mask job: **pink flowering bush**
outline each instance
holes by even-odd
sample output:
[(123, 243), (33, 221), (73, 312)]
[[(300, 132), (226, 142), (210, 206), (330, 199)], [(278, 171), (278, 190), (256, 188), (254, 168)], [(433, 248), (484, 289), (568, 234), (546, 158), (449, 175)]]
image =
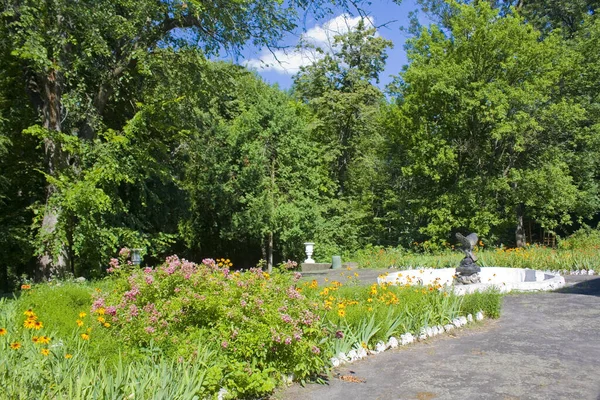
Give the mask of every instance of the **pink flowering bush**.
[(111, 265), (116, 274), (116, 291), (96, 293), (91, 312), (104, 315), (120, 340), (139, 347), (157, 346), (167, 353), (178, 357), (193, 358), (199, 343), (217, 345), (224, 364), (223, 385), (243, 395), (261, 394), (272, 390), (282, 375), (293, 374), (299, 380), (323, 370), (326, 356), (320, 347), (327, 335), (320, 317), (320, 306), (305, 297), (295, 287), (297, 276), (277, 273), (270, 275), (256, 268), (245, 272), (231, 272), (228, 268), (219, 266), (211, 258), (196, 264), (172, 255), (161, 265), (155, 268), (129, 270), (119, 264)]

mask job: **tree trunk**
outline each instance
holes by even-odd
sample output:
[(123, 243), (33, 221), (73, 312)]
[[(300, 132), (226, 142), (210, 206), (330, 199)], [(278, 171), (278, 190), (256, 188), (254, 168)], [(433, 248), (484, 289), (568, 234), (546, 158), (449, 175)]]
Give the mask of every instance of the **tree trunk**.
[(526, 240), (524, 226), (524, 204), (519, 204), (516, 209), (517, 225), (515, 233), (516, 237), (516, 247), (525, 247), (526, 243)]
[(273, 231), (269, 232), (268, 240), (267, 253), (267, 262), (268, 272), (271, 273), (273, 268)]
[[(51, 199), (58, 189), (49, 181), (46, 186), (46, 204), (41, 229), (41, 235), (43, 242), (43, 253), (38, 259), (38, 270), (36, 274), (38, 278), (54, 275), (63, 275), (68, 270), (69, 262), (69, 254), (64, 243), (60, 243), (57, 249), (53, 242), (61, 212), (60, 208), (51, 204)], [(61, 99), (60, 80), (56, 71), (52, 70), (42, 80), (42, 91), (40, 95), (42, 99), (41, 113), (44, 127), (50, 131), (61, 132)], [(60, 145), (51, 137), (45, 137), (44, 142), (44, 147), (46, 167), (46, 172), (49, 176), (57, 177), (59, 172), (65, 164), (64, 155)]]

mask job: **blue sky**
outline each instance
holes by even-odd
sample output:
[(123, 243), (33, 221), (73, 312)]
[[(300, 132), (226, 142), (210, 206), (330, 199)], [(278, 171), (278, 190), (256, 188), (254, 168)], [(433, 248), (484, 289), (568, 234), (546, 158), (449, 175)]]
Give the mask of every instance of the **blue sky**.
[[(267, 49), (262, 50), (249, 48), (243, 52), (244, 59), (238, 59), (237, 62), (255, 70), (262, 76), (264, 80), (272, 84), (278, 83), (281, 88), (286, 89), (291, 86), (293, 74), (297, 72), (299, 66), (310, 62), (315, 59), (315, 55), (307, 51), (299, 52), (294, 50), (300, 39), (327, 48), (327, 44), (336, 32), (344, 32), (356, 25), (359, 19), (358, 13), (349, 14), (341, 10), (319, 21), (308, 19), (297, 33), (288, 35), (283, 43), (287, 50), (276, 51), (275, 55)], [(388, 51), (388, 57), (385, 71), (381, 74), (379, 87), (383, 87), (392, 80), (389, 76), (398, 74), (407, 62), (404, 47), (405, 40), (409, 37), (408, 33), (401, 31), (401, 27), (409, 27), (409, 13), (417, 8), (414, 0), (405, 0), (399, 5), (389, 0), (375, 1), (371, 5), (363, 5), (363, 10), (367, 15), (371, 23), (378, 28), (378, 34), (394, 43), (394, 48)]]

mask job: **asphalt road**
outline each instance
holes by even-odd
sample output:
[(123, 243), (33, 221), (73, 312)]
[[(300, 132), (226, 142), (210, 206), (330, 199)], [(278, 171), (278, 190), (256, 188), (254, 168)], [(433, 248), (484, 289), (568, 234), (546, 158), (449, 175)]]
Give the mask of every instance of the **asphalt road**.
[[(385, 352), (334, 370), (336, 375), (353, 376), (365, 383), (347, 382), (332, 376), (326, 384), (295, 385), (276, 394), (273, 398), (286, 400), (367, 399), (415, 399), (419, 400), (442, 399), (549, 399), (600, 400), (600, 278), (596, 276), (567, 276), (566, 280), (569, 286), (555, 292), (507, 295), (504, 299), (502, 315), (499, 320), (486, 320), (483, 324), (467, 327), (416, 344)], [(357, 270), (365, 284), (374, 281), (381, 271)], [(317, 277), (320, 281), (341, 274), (336, 271)]]

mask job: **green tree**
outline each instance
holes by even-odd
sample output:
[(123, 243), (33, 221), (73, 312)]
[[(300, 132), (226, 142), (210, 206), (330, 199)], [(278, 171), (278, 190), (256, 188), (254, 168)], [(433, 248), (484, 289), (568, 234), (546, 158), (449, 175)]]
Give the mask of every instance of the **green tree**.
[(551, 34), (542, 41), (538, 32), (516, 15), (510, 14), (502, 17), (485, 1), (473, 6), (453, 2), (454, 14), (449, 20), (447, 33), (434, 25), (409, 42), (408, 49), (410, 64), (402, 74), (396, 87), (398, 110), (391, 110), (388, 123), (394, 128), (394, 149), (397, 153), (393, 166), (401, 172), (395, 180), (396, 190), (406, 193), (399, 205), (411, 211), (410, 223), (420, 227), (419, 233), (438, 242), (446, 241), (454, 229), (470, 229), (484, 235), (498, 233), (497, 229), (510, 224), (516, 227), (516, 243), (520, 246), (525, 244), (523, 220), (527, 217), (550, 229), (570, 223), (583, 197), (598, 197), (591, 186), (575, 176), (578, 166), (572, 155), (581, 139), (581, 123), (586, 117), (585, 109), (571, 100), (555, 95), (571, 63), (559, 37)]
[[(86, 191), (98, 212), (103, 213), (109, 208), (107, 196), (100, 196), (97, 178), (80, 169), (87, 163), (79, 159), (84, 152), (90, 156), (96, 140), (108, 145), (109, 139), (101, 133), (109, 129), (122, 130), (136, 114), (135, 82), (143, 75), (143, 59), (163, 47), (173, 45), (178, 47), (186, 43), (196, 43), (206, 54), (216, 54), (219, 50), (234, 51), (249, 41), (258, 46), (274, 46), (286, 31), (293, 30), (298, 19), (298, 9), (311, 9), (322, 15), (330, 9), (325, 1), (310, 2), (296, 1), (284, 3), (265, 0), (219, 1), (208, 3), (196, 0), (167, 2), (158, 0), (80, 1), (55, 0), (42, 2), (31, 0), (10, 0), (2, 3), (1, 15), (3, 39), (16, 63), (26, 72), (21, 76), (38, 119), (30, 120), (28, 132), (41, 141), (44, 153), (45, 199), (38, 222), (39, 268), (46, 275), (53, 269), (62, 273), (72, 264), (71, 233), (57, 230), (78, 224), (78, 219), (65, 216), (62, 208), (68, 201), (63, 191), (71, 185), (59, 185), (65, 173), (73, 184), (74, 176), (89, 176)], [(103, 178), (118, 183), (130, 179), (124, 176), (120, 178)], [(336, 1), (335, 6), (346, 4)]]
[(319, 60), (308, 66), (304, 66), (295, 77), (293, 90), (296, 96), (308, 106), (314, 118), (311, 122), (313, 140), (319, 146), (324, 167), (329, 170), (329, 181), (322, 188), (322, 220), (319, 224), (320, 231), (317, 235), (322, 249), (328, 246), (334, 251), (339, 251), (341, 247), (356, 247), (374, 239), (378, 234), (374, 220), (379, 216), (380, 202), (380, 175), (381, 167), (379, 152), (382, 142), (382, 136), (378, 125), (381, 106), (385, 103), (385, 97), (376, 85), (385, 66), (387, 48), (392, 46), (391, 42), (377, 35), (374, 28), (369, 28), (363, 20), (346, 34), (335, 36), (331, 54), (327, 53)]
[(484, 1), (499, 11), (501, 15), (511, 14), (516, 11), (537, 29), (545, 33), (549, 33), (555, 30), (561, 30), (561, 34), (565, 37), (570, 38), (582, 27), (585, 19), (591, 15), (595, 15), (600, 6), (600, 2), (596, 0), (575, 0), (571, 1), (553, 0), (462, 0), (455, 1), (443, 0), (417, 0), (417, 3), (430, 18), (445, 27), (449, 26), (452, 17), (461, 11), (453, 5), (457, 4), (476, 5)]
[[(262, 256), (271, 270), (275, 255), (280, 260), (301, 255), (302, 243), (314, 230), (316, 194), (315, 184), (318, 177), (317, 163), (306, 125), (302, 116), (302, 107), (278, 89), (270, 87), (246, 71), (236, 71), (228, 82), (227, 89), (229, 95), (225, 103), (216, 106), (222, 110), (222, 116), (213, 126), (210, 135), (198, 134), (189, 139), (188, 160), (185, 172), (185, 185), (190, 201), (190, 216), (184, 227), (184, 235), (190, 248), (202, 250), (204, 254), (219, 255), (246, 262)], [(262, 249), (262, 254), (258, 254), (252, 249)]]

